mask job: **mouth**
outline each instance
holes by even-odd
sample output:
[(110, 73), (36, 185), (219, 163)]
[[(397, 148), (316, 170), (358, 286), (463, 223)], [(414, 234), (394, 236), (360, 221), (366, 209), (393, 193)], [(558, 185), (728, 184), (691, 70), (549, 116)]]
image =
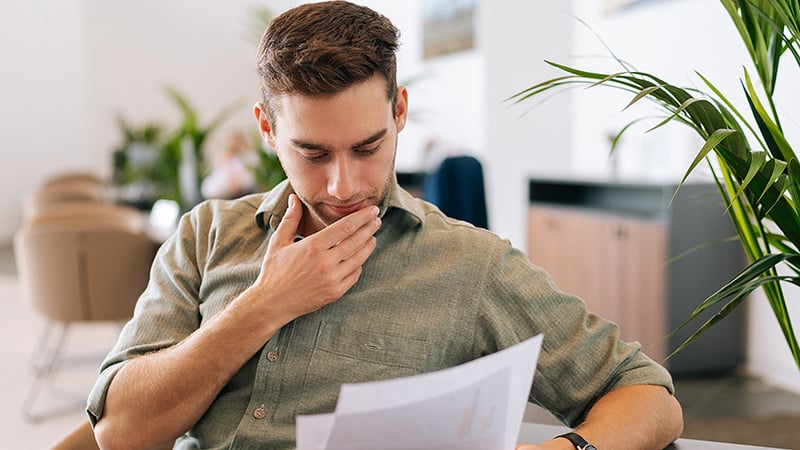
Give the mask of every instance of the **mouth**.
[(361, 209), (365, 206), (363, 202), (353, 204), (345, 205), (337, 205), (327, 204), (328, 208), (336, 214), (340, 216), (345, 216), (353, 213)]

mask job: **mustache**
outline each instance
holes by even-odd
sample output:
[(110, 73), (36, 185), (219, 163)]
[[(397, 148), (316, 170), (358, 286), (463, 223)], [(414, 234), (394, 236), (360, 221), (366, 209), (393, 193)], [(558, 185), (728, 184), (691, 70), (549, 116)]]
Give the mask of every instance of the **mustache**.
[(368, 195), (350, 199), (343, 200), (334, 198), (327, 198), (317, 199), (311, 204), (316, 205), (328, 205), (336, 207), (341, 207), (353, 205), (361, 203), (368, 202), (377, 198), (377, 194), (372, 194)]

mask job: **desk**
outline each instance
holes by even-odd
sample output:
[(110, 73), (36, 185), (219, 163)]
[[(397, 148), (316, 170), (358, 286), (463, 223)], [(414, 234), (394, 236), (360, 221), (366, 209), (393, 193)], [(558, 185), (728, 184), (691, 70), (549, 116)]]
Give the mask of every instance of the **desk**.
[[(755, 446), (688, 439), (679, 439), (664, 450), (720, 450), (724, 449), (729, 450), (776, 450), (771, 447)], [(571, 430), (565, 427), (554, 425), (523, 423), (521, 427), (518, 442), (525, 443), (536, 443), (548, 440), (555, 436), (562, 434)]]

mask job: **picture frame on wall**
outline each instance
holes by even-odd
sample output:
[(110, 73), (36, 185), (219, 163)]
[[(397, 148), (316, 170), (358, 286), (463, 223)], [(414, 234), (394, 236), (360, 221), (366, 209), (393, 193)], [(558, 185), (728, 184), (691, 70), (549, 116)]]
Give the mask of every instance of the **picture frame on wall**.
[(478, 0), (426, 0), (421, 3), (423, 22), (423, 59), (430, 59), (445, 55), (469, 50), (475, 48), (475, 19)]

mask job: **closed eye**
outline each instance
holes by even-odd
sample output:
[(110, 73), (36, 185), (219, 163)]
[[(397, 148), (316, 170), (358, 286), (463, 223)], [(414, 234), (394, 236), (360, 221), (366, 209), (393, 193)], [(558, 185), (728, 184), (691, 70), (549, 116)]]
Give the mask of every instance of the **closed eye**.
[(376, 147), (364, 148), (360, 148), (355, 150), (355, 153), (359, 156), (364, 157), (369, 156), (375, 153), (379, 150), (380, 146), (374, 146)]
[(318, 152), (310, 154), (302, 153), (301, 153), (304, 159), (311, 162), (321, 162), (325, 160), (328, 156), (328, 152)]

